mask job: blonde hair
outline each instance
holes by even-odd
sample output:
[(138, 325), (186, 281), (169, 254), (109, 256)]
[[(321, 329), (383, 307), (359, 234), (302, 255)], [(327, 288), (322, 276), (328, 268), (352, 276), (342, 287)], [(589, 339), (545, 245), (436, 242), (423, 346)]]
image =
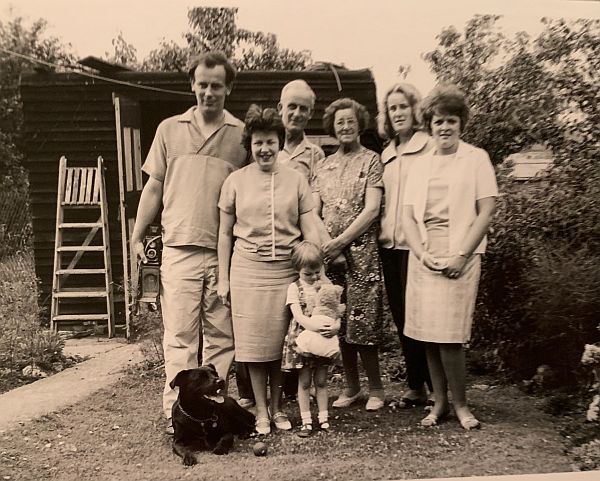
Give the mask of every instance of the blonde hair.
[(388, 113), (388, 99), (391, 94), (396, 93), (400, 93), (404, 95), (412, 109), (413, 125), (415, 130), (420, 130), (422, 121), (420, 105), (422, 97), (420, 93), (414, 85), (405, 82), (392, 85), (385, 93), (378, 115), (378, 132), (381, 137), (388, 140), (394, 138), (396, 134), (392, 126)]
[(323, 267), (323, 255), (319, 246), (309, 241), (302, 241), (295, 246), (292, 250), (291, 261), (292, 265), (296, 272), (298, 272), (303, 268), (312, 268), (317, 269)]

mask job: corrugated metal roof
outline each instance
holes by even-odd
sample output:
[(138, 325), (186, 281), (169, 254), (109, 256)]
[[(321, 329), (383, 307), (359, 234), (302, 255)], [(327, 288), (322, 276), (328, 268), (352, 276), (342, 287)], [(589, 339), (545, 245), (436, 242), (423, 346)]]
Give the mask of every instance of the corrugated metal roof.
[[(118, 284), (123, 275), (120, 234), (120, 224), (117, 217), (119, 197), (117, 161), (117, 147), (113, 101), (113, 93), (130, 96), (140, 101), (142, 112), (142, 152), (144, 156), (154, 135), (154, 130), (161, 119), (179, 113), (195, 103), (186, 73), (132, 72), (111, 72), (110, 79), (134, 85), (123, 85), (70, 73), (34, 73), (22, 75), (21, 92), (24, 114), (24, 146), (29, 177), (33, 221), (36, 273), (41, 280), (41, 301), (47, 305), (51, 293), (53, 262), (58, 162), (60, 157), (65, 154), (71, 165), (94, 165), (99, 154), (105, 160), (114, 282)], [(332, 71), (248, 71), (239, 73), (232, 92), (226, 102), (226, 109), (242, 120), (249, 105), (255, 103), (273, 107), (277, 105), (281, 89), (287, 82), (296, 79), (305, 79), (318, 95), (314, 114), (307, 128), (307, 134), (324, 135), (321, 120), (325, 107), (336, 98), (351, 97), (365, 105), (372, 117), (371, 127), (363, 136), (362, 141), (367, 147), (380, 151), (381, 145), (375, 131), (375, 117), (377, 112), (375, 84), (371, 72), (366, 70), (336, 70), (342, 90), (338, 91), (338, 81)], [(190, 94), (186, 95), (138, 89), (137, 84)]]

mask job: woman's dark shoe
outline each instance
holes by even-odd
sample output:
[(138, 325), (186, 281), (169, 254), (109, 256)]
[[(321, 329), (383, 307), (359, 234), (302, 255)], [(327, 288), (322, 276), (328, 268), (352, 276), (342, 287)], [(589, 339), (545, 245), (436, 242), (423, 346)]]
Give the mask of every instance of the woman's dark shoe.
[(407, 409), (419, 406), (423, 406), (426, 405), (427, 401), (419, 398), (415, 399), (404, 397), (403, 397), (397, 402), (396, 407), (400, 409)]
[(306, 438), (310, 436), (311, 436), (312, 432), (313, 429), (311, 424), (303, 424), (300, 429), (297, 433), (298, 436), (302, 438)]

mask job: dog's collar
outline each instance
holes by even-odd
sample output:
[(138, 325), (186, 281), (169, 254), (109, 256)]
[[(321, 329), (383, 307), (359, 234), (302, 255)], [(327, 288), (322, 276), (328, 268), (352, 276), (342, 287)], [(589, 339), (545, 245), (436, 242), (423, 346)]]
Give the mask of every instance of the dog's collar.
[(218, 419), (217, 413), (213, 413), (211, 417), (204, 419), (198, 419), (192, 416), (185, 411), (182, 406), (181, 403), (178, 403), (178, 406), (182, 413), (188, 418), (193, 421), (198, 423), (202, 426), (204, 426), (204, 424), (212, 421), (212, 426), (216, 428), (216, 422)]

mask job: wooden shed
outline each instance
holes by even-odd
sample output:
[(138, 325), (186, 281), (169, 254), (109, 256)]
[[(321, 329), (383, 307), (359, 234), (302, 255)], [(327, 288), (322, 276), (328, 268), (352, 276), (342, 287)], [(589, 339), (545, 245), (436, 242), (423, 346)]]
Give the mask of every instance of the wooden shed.
[[(101, 79), (73, 73), (38, 72), (25, 74), (20, 81), (24, 115), (24, 142), (26, 165), (29, 172), (31, 210), (33, 223), (36, 274), (41, 281), (40, 306), (47, 307), (51, 300), (56, 214), (56, 200), (59, 158), (64, 155), (72, 165), (94, 166), (98, 156), (102, 156), (105, 164), (117, 331), (125, 332), (129, 316), (125, 301), (125, 283), (135, 275), (130, 261), (128, 242), (144, 180), (140, 168), (152, 142), (157, 125), (165, 118), (183, 112), (195, 103), (187, 75), (183, 73), (125, 71), (97, 61), (94, 66)], [(352, 71), (341, 69), (327, 68), (320, 71), (250, 71), (239, 73), (232, 92), (226, 101), (226, 109), (242, 120), (250, 103), (276, 107), (282, 87), (289, 81), (300, 78), (306, 80), (315, 91), (317, 98), (314, 115), (307, 128), (307, 134), (323, 146), (326, 151), (331, 148), (322, 128), (323, 109), (332, 101), (341, 97), (351, 97), (365, 105), (372, 116), (370, 128), (361, 138), (364, 145), (379, 152), (381, 148), (374, 120), (377, 112), (375, 83), (371, 72), (367, 69)], [(92, 303), (73, 305), (74, 312), (88, 312), (93, 309)], [(70, 282), (85, 283), (79, 275)]]

